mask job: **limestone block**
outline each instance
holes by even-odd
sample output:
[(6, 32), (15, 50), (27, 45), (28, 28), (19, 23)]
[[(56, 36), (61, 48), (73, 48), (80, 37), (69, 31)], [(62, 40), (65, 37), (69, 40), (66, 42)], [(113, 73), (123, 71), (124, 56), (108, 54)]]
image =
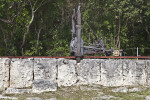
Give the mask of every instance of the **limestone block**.
[(52, 91), (56, 91), (57, 89), (57, 83), (53, 81), (49, 81), (44, 79), (37, 79), (39, 80), (34, 80), (33, 83), (32, 92), (35, 93), (39, 93)]
[(0, 100), (18, 100), (18, 98), (16, 97), (12, 97), (0, 95)]
[(44, 99), (47, 100), (58, 100), (55, 98), (51, 98), (49, 99)]
[(30, 87), (32, 86), (33, 76), (33, 59), (23, 59), (13, 58), (11, 62), (10, 69), (10, 87), (15, 88), (23, 88)]
[(101, 78), (100, 74), (101, 75), (100, 71), (101, 73), (101, 66), (102, 60), (98, 59), (84, 59), (79, 63), (78, 64), (76, 68), (77, 70), (78, 80), (78, 84), (100, 84)]
[(134, 85), (146, 85), (147, 84), (146, 79), (147, 81), (147, 75), (146, 71), (147, 73), (146, 68), (146, 61), (144, 60), (138, 60), (134, 63), (136, 63), (136, 79), (135, 83), (137, 83)]
[(43, 100), (41, 98), (35, 97), (29, 97), (24, 100)]
[(123, 63), (123, 73), (124, 85), (134, 85), (136, 78), (135, 80), (136, 70), (135, 72), (136, 68), (136, 64), (134, 60), (132, 61), (128, 60), (124, 60)]
[(127, 90), (129, 91), (127, 92), (138, 92), (143, 90), (140, 88), (131, 88)]
[(120, 100), (120, 98), (109, 95), (102, 95), (98, 97), (92, 97), (92, 100), (114, 100), (119, 99)]
[(10, 59), (8, 58), (0, 58), (0, 91), (1, 91), (8, 87), (9, 85), (9, 69)]
[(20, 94), (27, 93), (31, 93), (32, 89), (20, 89), (12, 88), (8, 88), (2, 93), (5, 94)]
[(140, 88), (129, 88), (129, 89), (126, 87), (120, 87), (118, 88), (112, 89), (112, 92), (125, 92), (123, 93), (132, 92), (138, 92), (143, 90)]
[(34, 80), (41, 79), (45, 79), (53, 81), (56, 81), (57, 69), (56, 65), (57, 61), (57, 60), (53, 58), (53, 59), (46, 58), (42, 59), (41, 58), (38, 58), (34, 59)]
[(128, 88), (126, 87), (121, 87), (113, 89), (112, 88), (112, 92), (120, 92), (127, 93), (128, 92)]
[(77, 77), (75, 69), (76, 63), (76, 61), (74, 60), (62, 59), (58, 59), (57, 63), (58, 61), (58, 73), (57, 78), (58, 86), (69, 86), (74, 85), (77, 81)]
[(145, 70), (147, 74), (147, 85), (150, 85), (150, 60), (147, 60), (146, 63), (146, 70)]
[(123, 74), (122, 65), (122, 60), (106, 60), (102, 63), (101, 72), (101, 84), (104, 86), (122, 86), (123, 84), (123, 79), (122, 72)]
[(149, 95), (145, 97), (145, 100), (150, 100), (150, 95)]
[(145, 65), (145, 61), (141, 60), (127, 60), (123, 61), (123, 73), (124, 85), (145, 85), (146, 83), (146, 78)]

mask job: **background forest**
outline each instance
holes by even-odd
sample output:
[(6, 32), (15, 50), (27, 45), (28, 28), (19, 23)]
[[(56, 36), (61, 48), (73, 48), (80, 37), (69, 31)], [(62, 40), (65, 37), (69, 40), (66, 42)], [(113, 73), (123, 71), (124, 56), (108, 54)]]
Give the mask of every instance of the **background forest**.
[(22, 56), (22, 47), (24, 51), (24, 55), (29, 56), (41, 56), (39, 55), (46, 56), (70, 56), (69, 51), (70, 47), (69, 47), (71, 39), (71, 21), (73, 10), (73, 8), (77, 8), (78, 4), (81, 3), (82, 23), (82, 38), (87, 44), (95, 42), (99, 38), (103, 38), (104, 43), (105, 43), (107, 48), (123, 49), (126, 54), (132, 56), (136, 55), (136, 48), (139, 47), (139, 54), (142, 56), (150, 56), (150, 0), (0, 0), (0, 56)]

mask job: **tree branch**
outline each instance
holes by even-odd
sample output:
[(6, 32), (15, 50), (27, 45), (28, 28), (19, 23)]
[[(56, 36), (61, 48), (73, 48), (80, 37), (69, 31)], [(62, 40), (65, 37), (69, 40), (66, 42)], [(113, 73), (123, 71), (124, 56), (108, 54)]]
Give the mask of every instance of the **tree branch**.
[(31, 8), (32, 9), (33, 9), (32, 4), (30, 0), (28, 0), (30, 4)]
[(145, 28), (147, 33), (148, 33), (149, 38), (150, 40), (150, 33), (148, 29), (148, 27)]
[(34, 9), (36, 5), (38, 0), (36, 0), (33, 6)]
[(35, 12), (43, 5), (47, 2), (43, 2), (46, 0), (43, 0), (40, 4), (34, 11)]
[(9, 23), (8, 24), (12, 23), (12, 21), (0, 18), (1, 21), (5, 23)]
[(39, 8), (40, 7), (41, 7), (42, 3), (43, 5), (44, 0), (42, 1), (40, 5), (39, 4), (39, 7), (37, 7), (35, 11), (35, 7), (36, 5), (38, 0), (35, 1), (34, 6), (32, 6), (32, 4), (30, 0), (29, 1), (31, 7), (32, 13), (32, 17), (29, 23), (26, 27), (26, 32), (24, 33), (23, 40), (21, 47), (22, 49), (25, 43), (26, 37), (26, 36), (29, 32), (30, 28), (30, 26), (32, 23), (34, 19), (34, 15), (35, 13)]

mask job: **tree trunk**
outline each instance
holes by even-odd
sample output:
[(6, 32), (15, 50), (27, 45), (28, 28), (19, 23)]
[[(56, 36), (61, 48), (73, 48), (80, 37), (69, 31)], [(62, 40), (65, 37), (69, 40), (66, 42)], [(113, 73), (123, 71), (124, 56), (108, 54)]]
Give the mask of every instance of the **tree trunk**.
[(40, 35), (42, 28), (43, 27), (41, 27), (38, 32), (37, 37), (36, 50), (36, 54), (38, 54), (38, 48)]
[(148, 35), (150, 41), (150, 32), (146, 26), (146, 31)]
[(32, 9), (32, 17), (29, 23), (26, 27), (26, 32), (24, 33), (23, 40), (21, 47), (22, 49), (25, 43), (26, 37), (29, 32), (31, 24), (32, 24), (34, 17), (34, 12), (35, 14), (34, 9)]
[(119, 12), (119, 16), (117, 24), (118, 24), (117, 31), (118, 29), (117, 34), (117, 41), (116, 45), (119, 50), (120, 48), (120, 34), (121, 22), (120, 18), (120, 14)]

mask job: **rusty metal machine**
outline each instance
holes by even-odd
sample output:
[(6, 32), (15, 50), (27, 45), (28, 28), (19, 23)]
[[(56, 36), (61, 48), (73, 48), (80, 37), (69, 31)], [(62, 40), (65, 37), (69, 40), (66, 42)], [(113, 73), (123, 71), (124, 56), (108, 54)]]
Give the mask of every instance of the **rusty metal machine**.
[(70, 45), (70, 53), (71, 55), (76, 57), (77, 62), (81, 62), (80, 61), (83, 56), (83, 55), (90, 54), (105, 54), (106, 56), (110, 56), (112, 54), (113, 50), (114, 49), (106, 50), (102, 39), (102, 38), (94, 44), (92, 45), (84, 46), (84, 43), (81, 37), (81, 27), (82, 29), (81, 21), (81, 17), (80, 6), (79, 4), (77, 11), (76, 13), (74, 8), (74, 11), (73, 9), (72, 22), (72, 39)]

